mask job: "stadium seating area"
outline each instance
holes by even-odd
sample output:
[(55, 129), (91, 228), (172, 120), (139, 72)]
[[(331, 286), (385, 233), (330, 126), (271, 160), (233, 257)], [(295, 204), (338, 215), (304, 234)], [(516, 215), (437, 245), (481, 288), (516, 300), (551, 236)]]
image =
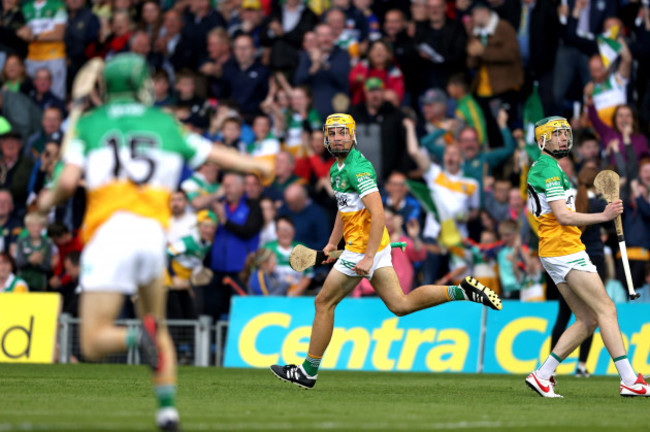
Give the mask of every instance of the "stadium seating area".
[[(295, 242), (320, 250), (327, 242), (337, 209), (328, 174), (334, 160), (323, 147), (322, 123), (329, 113), (348, 112), (356, 119), (357, 146), (374, 165), (392, 241), (406, 241), (406, 251), (393, 250), (393, 261), (405, 292), (423, 283), (453, 284), (471, 273), (506, 298), (533, 301), (558, 298), (557, 290), (545, 276), (536, 252), (535, 224), (526, 205), (526, 173), (539, 154), (533, 132), (534, 123), (546, 115), (565, 115), (573, 126), (573, 154), (560, 162), (577, 191), (576, 206), (587, 213), (599, 207), (592, 174), (606, 168), (620, 173), (623, 220), (634, 283), (643, 300), (650, 303), (650, 86), (650, 10), (645, 1), (527, 0), (176, 0), (96, 0), (3, 0), (0, 11), (0, 224), (2, 231), (0, 264), (0, 291), (57, 291), (63, 294), (65, 311), (76, 316), (82, 220), (86, 201), (82, 182), (75, 196), (44, 219), (32, 212), (38, 195), (51, 184), (66, 129), (72, 81), (86, 60), (131, 51), (145, 57), (153, 73), (152, 103), (176, 116), (187, 128), (217, 143), (274, 163), (274, 180), (225, 173), (209, 162), (194, 172), (188, 169), (171, 202), (169, 318), (228, 317), (231, 295), (315, 295), (330, 268), (322, 265), (298, 274), (288, 266), (288, 255)], [(613, 224), (587, 230), (582, 237), (614, 301), (627, 301), (624, 278)], [(416, 163), (419, 154), (407, 151), (407, 132), (413, 125), (422, 154), (429, 153), (442, 180), (429, 190)], [(202, 247), (204, 259), (179, 272), (180, 253), (174, 245), (190, 236)], [(360, 283), (353, 296), (373, 296), (370, 284)], [(239, 205), (248, 208), (246, 220), (229, 219)], [(135, 315), (127, 301), (122, 318)], [(454, 222), (441, 230), (443, 214)]]

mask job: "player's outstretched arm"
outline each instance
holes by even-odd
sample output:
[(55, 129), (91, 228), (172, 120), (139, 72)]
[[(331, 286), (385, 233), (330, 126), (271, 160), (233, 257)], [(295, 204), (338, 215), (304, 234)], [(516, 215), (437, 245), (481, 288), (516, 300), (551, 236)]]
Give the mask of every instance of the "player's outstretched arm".
[(38, 211), (43, 214), (47, 214), (51, 208), (63, 202), (73, 195), (82, 176), (83, 172), (82, 167), (72, 164), (66, 164), (63, 169), (53, 188), (42, 192), (37, 202)]
[(247, 155), (242, 154), (233, 149), (218, 145), (213, 145), (207, 158), (208, 160), (216, 163), (225, 169), (241, 172), (258, 172), (265, 178), (270, 177), (273, 172), (273, 168), (270, 163), (264, 160), (255, 159)]
[(582, 226), (596, 224), (606, 222), (611, 220), (623, 213), (623, 204), (621, 200), (614, 201), (608, 204), (604, 211), (600, 213), (585, 213), (573, 212), (566, 207), (565, 200), (558, 200), (550, 201), (549, 204), (553, 213), (557, 220), (561, 225), (574, 226)]

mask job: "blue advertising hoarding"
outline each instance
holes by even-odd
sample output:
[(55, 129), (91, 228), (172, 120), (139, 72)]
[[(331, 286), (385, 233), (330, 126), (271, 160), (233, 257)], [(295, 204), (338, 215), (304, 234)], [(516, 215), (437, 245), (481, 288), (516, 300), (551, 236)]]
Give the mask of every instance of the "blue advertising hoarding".
[[(382, 371), (476, 372), (478, 367), (479, 347), (482, 307), (464, 302), (457, 302), (422, 311), (403, 317), (397, 317), (388, 310), (381, 300), (377, 299), (344, 299), (337, 308), (333, 336), (321, 365), (323, 369)], [(272, 364), (301, 363), (307, 353), (314, 312), (313, 298), (260, 297), (237, 297), (233, 299), (224, 363), (226, 367), (267, 367)]]
[[(403, 317), (394, 316), (378, 298), (346, 299), (337, 307), (333, 336), (321, 366), (326, 369), (376, 371), (451, 372), (475, 373), (481, 370), (487, 373), (503, 373), (526, 374), (535, 369), (548, 355), (550, 347), (550, 337), (557, 313), (557, 302), (523, 303), (516, 301), (505, 301), (503, 311), (492, 311), (470, 302), (456, 302), (425, 310)], [(235, 297), (233, 301), (224, 361), (225, 367), (267, 367), (272, 364), (301, 363), (307, 353), (314, 312), (313, 298), (262, 297)], [(624, 304), (618, 305), (618, 316), (625, 344), (629, 347), (628, 355), (634, 369), (644, 374), (650, 373), (650, 304)], [(588, 371), (599, 375), (616, 374), (616, 370), (597, 331), (594, 337), (587, 364)], [(558, 367), (558, 374), (574, 373), (577, 361), (577, 350)], [(487, 311), (486, 326), (482, 334), (483, 312)], [(479, 354), (482, 336), (484, 340), (483, 357)]]
[[(528, 303), (512, 302), (504, 302), (503, 311), (489, 311), (488, 315), (484, 357), (484, 373), (502, 373), (525, 374), (533, 370), (546, 359), (550, 350), (551, 333), (554, 326), (558, 308), (557, 302)], [(619, 323), (624, 342), (628, 350), (628, 358), (636, 371), (646, 374), (650, 372), (650, 304), (617, 304)], [(587, 362), (587, 370), (596, 375), (617, 375), (615, 367), (603, 343), (600, 333), (596, 329)], [(578, 359), (578, 349), (561, 362), (557, 370), (557, 374), (569, 374), (575, 372)], [(574, 322), (573, 317), (569, 325)]]

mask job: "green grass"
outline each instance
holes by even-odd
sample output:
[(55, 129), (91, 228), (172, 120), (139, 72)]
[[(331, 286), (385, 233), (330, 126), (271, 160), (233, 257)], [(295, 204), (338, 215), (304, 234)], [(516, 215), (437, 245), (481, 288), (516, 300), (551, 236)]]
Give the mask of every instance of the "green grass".
[[(560, 376), (557, 390), (565, 399), (544, 400), (524, 386), (523, 376), (344, 372), (322, 371), (317, 386), (309, 391), (278, 381), (268, 370), (250, 370), (182, 367), (179, 372), (179, 406), (184, 431), (256, 430), (287, 431), (333, 430), (338, 431), (393, 430), (588, 431), (649, 431), (650, 398), (626, 399), (618, 396), (618, 379), (614, 377), (594, 377), (587, 379)], [(145, 367), (114, 365), (5, 365), (0, 365), (0, 431), (153, 431), (154, 399)]]

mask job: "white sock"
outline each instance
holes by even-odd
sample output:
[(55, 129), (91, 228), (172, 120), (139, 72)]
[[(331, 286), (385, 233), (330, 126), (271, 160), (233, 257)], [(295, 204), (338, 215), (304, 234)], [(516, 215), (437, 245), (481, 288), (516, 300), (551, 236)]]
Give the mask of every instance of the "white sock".
[(537, 371), (537, 376), (545, 380), (549, 380), (555, 371), (557, 367), (560, 363), (561, 359), (551, 352), (551, 353), (548, 357), (544, 363)]
[(632, 368), (630, 363), (626, 355), (622, 356), (614, 359), (614, 362), (622, 381), (626, 385), (632, 385), (636, 382), (637, 376)]

